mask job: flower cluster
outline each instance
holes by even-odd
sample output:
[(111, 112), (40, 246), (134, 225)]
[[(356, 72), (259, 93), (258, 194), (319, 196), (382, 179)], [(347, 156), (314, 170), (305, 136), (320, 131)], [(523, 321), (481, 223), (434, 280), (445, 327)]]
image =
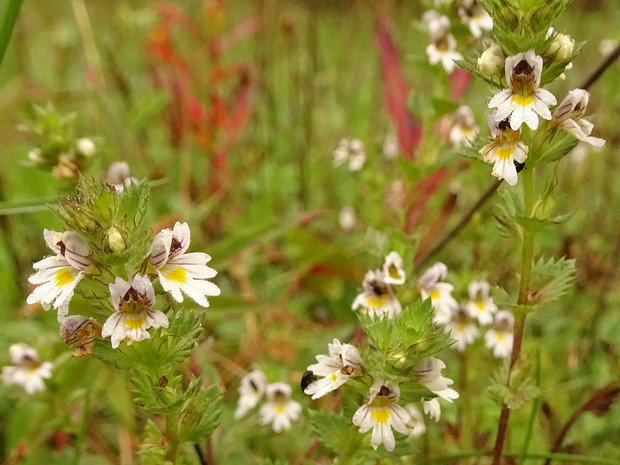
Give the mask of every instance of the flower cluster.
[[(168, 327), (168, 317), (162, 312), (155, 309), (156, 297), (152, 282), (156, 278), (163, 289), (170, 294), (175, 301), (182, 302), (184, 293), (204, 308), (210, 306), (206, 296), (217, 296), (220, 292), (218, 286), (206, 280), (215, 276), (217, 272), (205, 264), (211, 259), (205, 253), (186, 253), (190, 243), (190, 230), (188, 224), (176, 222), (173, 229), (164, 229), (155, 236), (145, 258), (146, 274), (136, 273), (128, 279), (116, 276), (108, 285), (111, 304), (114, 310), (101, 329), (102, 337), (111, 337), (112, 347), (117, 348), (121, 340), (140, 341), (149, 337), (148, 328)], [(55, 253), (32, 265), (38, 271), (28, 279), (37, 286), (27, 298), (28, 304), (39, 303), (46, 309), (53, 307), (57, 309), (59, 322), (63, 322), (69, 310), (69, 304), (80, 281), (86, 277), (100, 275), (105, 271), (103, 265), (94, 263), (91, 257), (91, 246), (85, 236), (75, 231), (57, 232), (45, 229), (44, 236), (47, 246)], [(64, 326), (68, 335), (81, 324), (75, 322)]]
[(349, 139), (345, 138), (341, 139), (337, 148), (333, 153), (333, 166), (336, 167), (348, 163), (349, 171), (359, 171), (363, 167), (366, 160), (366, 154), (365, 147), (362, 141), (358, 139), (349, 140)]
[(298, 420), (302, 409), (299, 403), (291, 399), (291, 395), (292, 391), (290, 385), (280, 382), (267, 384), (266, 376), (259, 369), (249, 373), (242, 378), (239, 390), (239, 399), (237, 408), (234, 415), (237, 419), (242, 417), (257, 405), (264, 395), (266, 396), (266, 401), (259, 410), (260, 419), (260, 423), (264, 425), (271, 425), (274, 432), (278, 433), (284, 430), (290, 429), (292, 422)]
[(8, 384), (17, 384), (23, 387), (27, 394), (32, 394), (45, 390), (45, 385), (43, 380), (51, 378), (52, 363), (41, 361), (36, 350), (25, 344), (12, 344), (9, 349), (9, 353), (14, 366), (3, 366), (1, 375), (3, 383)]
[(430, 298), (434, 309), (434, 322), (442, 327), (455, 341), (454, 348), (460, 351), (465, 350), (466, 346), (472, 344), (479, 336), (480, 330), (475, 321), (481, 326), (492, 325), (485, 334), (486, 347), (493, 350), (495, 358), (503, 358), (509, 356), (512, 348), (514, 318), (510, 312), (503, 310), (499, 311), (491, 296), (489, 283), (482, 281), (471, 281), (468, 287), (469, 301), (460, 304), (452, 295), (454, 289), (453, 285), (443, 282), (447, 275), (447, 268), (443, 263), (438, 262), (427, 270), (419, 280), (418, 285), (423, 298)]
[(352, 309), (356, 310), (362, 306), (362, 313), (367, 313), (372, 320), (376, 315), (380, 320), (387, 316), (388, 319), (392, 319), (402, 313), (402, 307), (395, 294), (392, 285), (402, 285), (405, 281), (405, 273), (403, 260), (397, 252), (392, 252), (385, 257), (383, 267), (380, 269), (368, 271), (362, 284), (363, 292), (356, 297), (352, 305)]

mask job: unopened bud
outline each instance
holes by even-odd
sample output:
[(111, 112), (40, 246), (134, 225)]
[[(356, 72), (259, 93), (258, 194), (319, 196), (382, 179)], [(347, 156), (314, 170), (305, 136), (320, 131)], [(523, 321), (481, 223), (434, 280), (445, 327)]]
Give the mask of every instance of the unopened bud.
[(76, 141), (76, 148), (79, 153), (86, 157), (90, 157), (94, 155), (96, 151), (96, 147), (94, 142), (88, 138), (81, 138)]
[(94, 342), (96, 337), (100, 337), (102, 325), (92, 318), (87, 318), (80, 315), (74, 315), (63, 318), (59, 333), (62, 340), (70, 347), (74, 348), (73, 357), (85, 357), (91, 355)]
[(477, 61), (478, 67), (480, 71), (484, 76), (491, 77), (501, 75), (504, 69), (505, 57), (501, 48), (499, 45), (493, 45), (483, 52)]
[(113, 252), (117, 253), (121, 252), (126, 249), (126, 244), (125, 240), (119, 230), (115, 226), (111, 226), (109, 229), (107, 234), (108, 238), (108, 243), (110, 248)]
[(564, 34), (558, 33), (552, 41), (547, 53), (555, 57), (556, 61), (565, 61), (571, 58), (573, 52), (574, 46), (574, 40), (569, 36)]

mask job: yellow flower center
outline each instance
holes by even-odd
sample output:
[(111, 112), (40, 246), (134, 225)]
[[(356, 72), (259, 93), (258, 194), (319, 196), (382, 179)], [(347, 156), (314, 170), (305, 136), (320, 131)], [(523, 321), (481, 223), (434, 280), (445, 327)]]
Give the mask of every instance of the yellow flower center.
[(514, 95), (512, 98), (513, 103), (514, 103), (519, 106), (526, 107), (531, 105), (534, 101), (534, 96), (530, 95)]
[(331, 381), (334, 382), (337, 380), (337, 376), (335, 371), (334, 373), (332, 373), (331, 377)]
[(389, 420), (391, 414), (390, 410), (384, 409), (374, 409), (370, 412), (372, 417), (377, 423), (384, 424)]
[(276, 407), (276, 411), (278, 414), (282, 414), (284, 412), (285, 408), (285, 406), (283, 405), (277, 405)]
[(72, 282), (75, 278), (65, 267), (57, 272), (56, 273), (56, 282), (58, 287), (61, 287), (66, 285)]
[(136, 330), (141, 328), (145, 322), (145, 318), (140, 318), (136, 319), (127, 319), (125, 320), (125, 324), (128, 328), (132, 330)]
[(183, 268), (179, 267), (178, 267), (173, 270), (173, 271), (166, 275), (165, 274), (166, 279), (167, 279), (181, 283), (185, 283), (187, 279), (186, 278), (186, 272)]
[(389, 276), (393, 279), (400, 279), (400, 275), (398, 269), (393, 265), (392, 264), (389, 268)]
[(440, 298), (440, 292), (438, 290), (434, 290), (430, 293), (430, 297), (432, 300), (436, 300)]
[(371, 296), (367, 297), (366, 302), (368, 306), (378, 308), (376, 307), (381, 307), (385, 306), (388, 302), (389, 298), (386, 294), (382, 296)]
[(483, 300), (481, 299), (476, 299), (475, 302), (475, 304), (478, 310), (482, 311), (485, 310), (485, 304)]
[(502, 341), (503, 341), (505, 336), (504, 335), (504, 334), (500, 332), (496, 332), (496, 339), (501, 342)]
[(503, 147), (505, 148), (500, 148), (496, 150), (496, 155), (499, 159), (506, 160), (510, 159), (510, 158), (513, 154), (515, 152), (515, 148), (513, 147)]

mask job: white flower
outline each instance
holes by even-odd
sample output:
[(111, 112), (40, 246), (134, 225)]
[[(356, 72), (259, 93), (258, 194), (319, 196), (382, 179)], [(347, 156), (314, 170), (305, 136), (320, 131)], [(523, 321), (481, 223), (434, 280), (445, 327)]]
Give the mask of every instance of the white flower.
[(291, 392), (291, 387), (284, 383), (279, 382), (268, 385), (266, 388), (267, 401), (261, 408), (259, 412), (261, 416), (260, 423), (264, 425), (271, 424), (274, 432), (278, 433), (283, 430), (288, 430), (291, 426), (291, 422), (297, 420), (302, 410), (301, 405), (290, 398)]
[(441, 376), (441, 370), (446, 367), (444, 362), (434, 357), (429, 357), (419, 362), (413, 371), (417, 381), (439, 397), (450, 402), (459, 397), (459, 394), (453, 389), (448, 387), (454, 383), (451, 379)]
[(458, 302), (453, 298), (451, 294), (454, 289), (453, 285), (447, 283), (439, 282), (447, 277), (447, 268), (445, 264), (438, 262), (431, 267), (419, 278), (418, 285), (423, 299), (430, 298), (434, 311), (434, 316), (433, 321), (437, 324), (443, 325), (449, 322), (453, 312), (458, 306)]
[(341, 139), (337, 148), (334, 152), (333, 166), (336, 167), (348, 162), (350, 171), (357, 171), (361, 169), (365, 163), (366, 157), (365, 147), (361, 140), (357, 139), (349, 140), (344, 138)]
[(410, 414), (402, 407), (397, 404), (400, 397), (400, 389), (395, 383), (388, 381), (377, 381), (371, 387), (368, 395), (367, 402), (356, 411), (353, 417), (353, 424), (359, 427), (359, 432), (364, 433), (372, 429), (371, 445), (376, 450), (380, 444), (383, 444), (386, 450), (390, 451), (394, 450), (395, 444), (395, 439), (391, 428), (403, 434), (409, 434), (409, 425), (412, 421)]
[(495, 114), (496, 122), (502, 121), (510, 116), (510, 127), (515, 131), (519, 129), (524, 122), (533, 130), (538, 129), (538, 116), (550, 120), (552, 116), (548, 106), (557, 104), (556, 98), (548, 91), (539, 87), (542, 72), (543, 58), (535, 54), (534, 49), (508, 57), (505, 62), (505, 72), (509, 88), (501, 91), (493, 97), (488, 104), (489, 108), (497, 108), (497, 113)]
[(493, 30), (493, 21), (490, 15), (481, 7), (477, 1), (473, 0), (469, 0), (464, 2), (458, 11), (462, 22), (468, 25), (471, 33), (476, 38), (481, 38), (483, 30), (488, 31)]
[(33, 268), (38, 271), (29, 277), (28, 282), (38, 285), (27, 298), (27, 304), (39, 303), (47, 310), (52, 306), (58, 310), (58, 322), (68, 313), (68, 306), (77, 285), (84, 275), (98, 272), (97, 268), (90, 259), (90, 250), (86, 239), (78, 233), (70, 231), (60, 233), (45, 229), (44, 236), (47, 245), (56, 255), (47, 257), (33, 264)]
[(43, 380), (51, 378), (52, 363), (48, 362), (41, 362), (36, 350), (24, 344), (15, 344), (10, 346), (9, 351), (11, 359), (15, 366), (3, 366), (1, 375), (3, 383), (8, 384), (17, 384), (23, 387), (27, 394), (31, 394), (45, 390), (45, 385)]
[(117, 277), (114, 283), (109, 284), (110, 295), (115, 311), (106, 321), (102, 329), (102, 337), (111, 336), (111, 343), (113, 348), (117, 348), (121, 340), (127, 338), (131, 341), (140, 341), (151, 337), (146, 330), (150, 328), (168, 327), (168, 319), (165, 314), (152, 308), (155, 302), (155, 294), (151, 283), (147, 276), (136, 274), (129, 282)]
[(432, 42), (427, 46), (426, 51), (430, 64), (434, 65), (441, 62), (442, 65), (447, 73), (452, 73), (455, 67), (455, 62), (463, 59), (462, 55), (456, 51), (456, 41), (451, 33), (443, 36), (431, 37)]
[(554, 27), (549, 27), (546, 37), (548, 39), (554, 36), (546, 52), (548, 54), (554, 56), (557, 61), (567, 61), (572, 55), (574, 47), (574, 40), (570, 36), (560, 33), (555, 33)]
[(81, 154), (86, 157), (90, 157), (94, 155), (96, 151), (96, 147), (94, 143), (91, 139), (87, 138), (80, 138), (75, 143), (77, 151)]
[(486, 163), (493, 163), (492, 175), (500, 179), (504, 179), (509, 185), (514, 185), (518, 182), (517, 168), (515, 163), (523, 164), (526, 160), (529, 149), (520, 139), (520, 131), (516, 131), (511, 128), (508, 119), (503, 120), (498, 122), (496, 115), (496, 109), (488, 117), (488, 123), (494, 138), (491, 142), (483, 147), (480, 151)]
[(149, 250), (149, 274), (156, 270), (160, 282), (164, 290), (171, 293), (172, 297), (178, 302), (183, 302), (183, 292), (201, 306), (208, 307), (209, 303), (206, 297), (220, 295), (219, 287), (206, 280), (215, 276), (217, 272), (205, 264), (212, 259), (209, 255), (200, 252), (186, 253), (190, 243), (190, 230), (188, 224), (176, 222), (172, 230), (164, 229), (155, 236)]
[(471, 146), (471, 142), (475, 139), (479, 131), (479, 129), (475, 122), (472, 111), (468, 106), (464, 105), (456, 110), (454, 114), (455, 118), (455, 123), (451, 129), (449, 136), (449, 139), (453, 147)]
[(614, 40), (608, 39), (604, 39), (599, 42), (598, 51), (603, 55), (608, 55), (612, 53), (617, 46), (618, 42)]
[(409, 433), (409, 437), (415, 437), (419, 436), (425, 432), (426, 428), (422, 414), (417, 407), (412, 404), (406, 404), (405, 409), (409, 414), (412, 420), (408, 423)]
[(33, 148), (28, 152), (27, 156), (29, 161), (34, 164), (39, 164), (45, 161), (44, 157), (42, 155), (42, 150), (39, 148)]
[(585, 114), (589, 100), (589, 92), (585, 90), (576, 88), (570, 91), (562, 102), (556, 109), (553, 114), (551, 124), (563, 129), (571, 133), (579, 140), (599, 148), (605, 144), (605, 140), (590, 136), (593, 129), (593, 124), (582, 118)]
[(444, 330), (445, 332), (450, 333), (451, 337), (455, 340), (454, 348), (461, 352), (464, 351), (466, 346), (473, 343), (479, 334), (479, 331), (475, 324), (473, 324), (467, 313), (463, 308), (459, 306), (453, 316), (450, 322), (445, 325)]
[(496, 314), (495, 321), (491, 328), (485, 334), (485, 343), (487, 348), (493, 349), (494, 356), (497, 358), (504, 358), (511, 355), (513, 343), (513, 335), (514, 317), (510, 312), (502, 310)]
[(448, 17), (444, 15), (440, 15), (436, 10), (430, 10), (425, 12), (422, 16), (422, 20), (425, 24), (430, 34), (431, 38), (444, 36), (449, 33), (450, 26), (450, 22)]
[(265, 392), (267, 381), (265, 375), (260, 370), (256, 370), (247, 374), (242, 378), (239, 390), (239, 398), (238, 405), (234, 413), (234, 417), (237, 419), (242, 417), (250, 410), (255, 407)]
[(499, 45), (493, 45), (486, 49), (477, 60), (477, 64), (479, 69), (482, 74), (488, 77), (499, 75), (505, 66), (505, 58), (502, 49)]
[(328, 345), (329, 356), (321, 355), (316, 355), (317, 364), (310, 365), (308, 368), (315, 376), (323, 377), (311, 383), (304, 389), (304, 393), (308, 395), (312, 395), (312, 399), (317, 399), (338, 388), (346, 382), (349, 378), (361, 375), (362, 360), (356, 347), (349, 344), (342, 344), (338, 339), (334, 339), (332, 343)]
[(389, 160), (394, 159), (399, 155), (400, 151), (399, 142), (396, 134), (390, 133), (386, 137), (383, 143), (382, 148), (382, 152), (385, 158)]
[(372, 320), (377, 315), (381, 320), (386, 315), (388, 319), (392, 319), (396, 316), (402, 314), (402, 307), (389, 284), (386, 283), (384, 273), (379, 269), (374, 271), (368, 271), (363, 282), (364, 291), (356, 297), (352, 305), (352, 309), (355, 310), (361, 306), (367, 311)]
[(393, 251), (386, 256), (384, 261), (383, 268), (384, 282), (390, 284), (395, 284), (397, 285), (404, 284), (405, 278), (404, 264), (403, 260), (397, 252)]
[(489, 294), (489, 284), (483, 281), (479, 282), (473, 281), (468, 285), (468, 290), (470, 299), (465, 307), (470, 317), (476, 318), (481, 325), (485, 325), (491, 323), (493, 320), (493, 314), (497, 312), (497, 308)]
[(122, 193), (125, 189), (133, 184), (137, 184), (140, 182), (134, 177), (130, 176), (130, 172), (129, 165), (124, 161), (119, 161), (111, 164), (107, 172), (106, 181), (116, 192)]
[(354, 210), (349, 206), (343, 206), (339, 214), (339, 222), (341, 227), (343, 231), (347, 232), (351, 230), (355, 226), (356, 220), (356, 214)]
[(425, 414), (429, 415), (429, 417), (437, 422), (439, 420), (441, 413), (441, 407), (438, 398), (434, 398), (430, 400), (423, 401), (423, 408)]

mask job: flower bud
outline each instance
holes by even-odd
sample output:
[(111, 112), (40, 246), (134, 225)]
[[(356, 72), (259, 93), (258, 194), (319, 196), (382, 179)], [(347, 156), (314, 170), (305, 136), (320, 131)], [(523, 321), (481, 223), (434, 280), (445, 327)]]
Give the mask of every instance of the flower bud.
[(501, 75), (504, 69), (505, 58), (501, 48), (499, 45), (493, 45), (483, 52), (477, 61), (478, 67), (482, 74), (487, 77), (491, 77)]
[(86, 157), (90, 157), (94, 155), (96, 151), (96, 147), (94, 143), (91, 139), (87, 138), (81, 138), (76, 141), (76, 148), (79, 153)]
[(556, 61), (565, 61), (569, 59), (572, 55), (574, 47), (574, 40), (569, 36), (564, 34), (558, 33), (553, 39), (548, 49), (547, 53), (555, 57)]
[(67, 345), (75, 349), (72, 356), (80, 358), (91, 355), (95, 339), (101, 336), (101, 324), (92, 318), (87, 318), (80, 315), (74, 315), (66, 317), (62, 321), (61, 326), (59, 331), (60, 337)]
[(107, 236), (108, 240), (108, 244), (110, 248), (113, 252), (117, 253), (121, 252), (126, 249), (126, 243), (123, 236), (120, 232), (115, 226), (111, 226), (108, 231)]

